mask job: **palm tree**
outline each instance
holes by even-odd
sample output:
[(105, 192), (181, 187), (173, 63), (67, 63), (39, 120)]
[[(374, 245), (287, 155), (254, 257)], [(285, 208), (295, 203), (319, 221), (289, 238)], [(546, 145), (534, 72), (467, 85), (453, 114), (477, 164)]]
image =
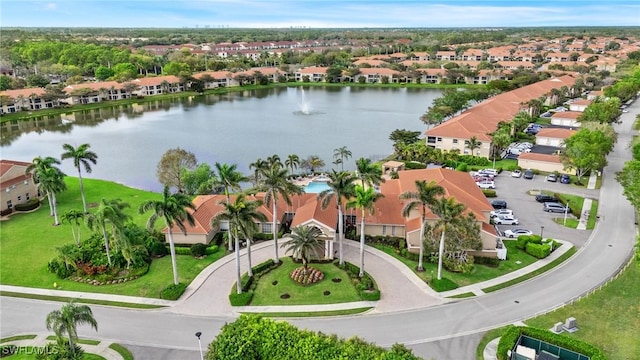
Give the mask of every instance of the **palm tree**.
[(383, 197), (383, 195), (376, 192), (372, 187), (364, 188), (363, 186), (355, 185), (355, 197), (345, 204), (347, 208), (360, 208), (362, 212), (361, 215), (360, 240), (360, 267), (359, 276), (364, 277), (364, 255), (365, 233), (365, 218), (367, 210), (372, 216), (375, 211), (374, 203), (379, 199)]
[[(217, 185), (223, 186), (226, 199), (226, 203), (229, 204), (230, 202), (230, 195), (229, 190), (241, 190), (240, 183), (246, 181), (247, 179), (241, 172), (237, 171), (237, 166), (235, 163), (234, 165), (222, 164), (216, 162), (215, 164), (217, 176)], [(232, 241), (230, 241), (228, 245), (229, 252), (232, 250)]]
[(49, 200), (52, 213), (54, 217), (54, 225), (59, 225), (60, 223), (58, 218), (56, 194), (65, 190), (66, 190), (66, 185), (64, 181), (64, 174), (58, 169), (54, 167), (49, 167), (41, 170), (38, 176), (38, 187), (46, 192)]
[(343, 200), (347, 200), (354, 196), (354, 183), (356, 179), (351, 173), (345, 171), (337, 172), (334, 169), (328, 176), (330, 180), (327, 184), (330, 188), (323, 191), (318, 194), (318, 199), (322, 201), (322, 208), (326, 209), (332, 199), (335, 198), (337, 210), (338, 210), (338, 228), (336, 232), (339, 237), (339, 264), (344, 266), (343, 245), (344, 231), (342, 209)]
[(472, 156), (475, 156), (475, 154), (474, 150), (480, 148), (482, 144), (482, 142), (478, 141), (477, 137), (476, 136), (472, 136), (470, 139), (466, 140), (465, 141), (465, 145), (470, 151)]
[(334, 149), (334, 151), (333, 156), (336, 161), (336, 163), (340, 163), (341, 165), (341, 170), (344, 170), (344, 161), (351, 157), (352, 153), (346, 146), (342, 146), (342, 147)]
[(439, 246), (438, 268), (437, 279), (440, 280), (441, 278), (442, 263), (444, 248), (444, 241), (446, 233), (448, 227), (456, 225), (456, 222), (460, 217), (466, 208), (466, 205), (459, 203), (452, 197), (448, 198), (442, 197), (437, 199), (434, 204), (430, 206), (431, 211), (440, 218), (436, 223), (434, 227), (437, 228), (441, 228), (441, 236)]
[(267, 162), (269, 167), (278, 166), (278, 167), (282, 167), (283, 165), (280, 158), (277, 154), (273, 154), (275, 155), (269, 156), (266, 160)]
[(316, 169), (321, 168), (325, 166), (325, 162), (318, 156), (316, 155), (312, 155), (308, 157), (308, 158), (304, 160), (303, 164), (304, 166), (309, 168), (311, 173), (313, 174), (314, 173)]
[(291, 169), (291, 173), (292, 175), (294, 171), (294, 167), (296, 170), (300, 164), (300, 159), (298, 155), (294, 154), (290, 154), (285, 161), (285, 165)]
[[(60, 161), (52, 157), (37, 157), (32, 160), (32, 162), (25, 170), (25, 174), (31, 174), (34, 183), (39, 183), (40, 176), (45, 169), (50, 168), (54, 168), (61, 172), (61, 171), (56, 165), (60, 165)], [(49, 202), (50, 211), (50, 215), (53, 216), (53, 203), (51, 197), (48, 192), (47, 195)]]
[(172, 263), (174, 282), (176, 286), (179, 282), (177, 265), (176, 261), (175, 246), (173, 239), (172, 229), (175, 224), (186, 236), (186, 229), (184, 223), (185, 219), (192, 227), (196, 224), (192, 214), (186, 210), (188, 209), (195, 210), (195, 207), (187, 195), (180, 193), (171, 194), (169, 186), (164, 185), (163, 196), (162, 200), (148, 200), (141, 204), (139, 208), (139, 213), (143, 214), (150, 210), (154, 211), (153, 212), (147, 222), (147, 229), (151, 231), (154, 228), (155, 222), (158, 218), (163, 218), (168, 231), (168, 233)]
[(123, 210), (129, 207), (128, 203), (123, 202), (119, 199), (107, 200), (103, 197), (95, 213), (89, 214), (87, 218), (87, 226), (93, 231), (100, 231), (103, 237), (105, 244), (105, 249), (109, 266), (111, 266), (110, 247), (109, 236), (107, 231), (110, 230), (111, 235), (117, 242), (122, 236), (122, 229), (126, 221), (130, 219), (129, 215), (125, 214)]
[(69, 159), (73, 159), (74, 165), (78, 170), (79, 187), (83, 204), (83, 209), (84, 213), (87, 213), (87, 206), (85, 198), (80, 165), (82, 165), (87, 173), (91, 173), (91, 163), (96, 164), (97, 162), (97, 155), (93, 152), (89, 150), (90, 144), (83, 144), (75, 148), (69, 144), (64, 144), (63, 146), (64, 152), (61, 157), (62, 160)]
[(314, 226), (303, 225), (292, 228), (292, 233), (289, 240), (281, 245), (287, 248), (286, 251), (290, 251), (294, 257), (302, 259), (305, 275), (307, 271), (310, 252), (317, 256), (318, 256), (317, 249), (321, 246), (321, 242), (320, 238), (322, 234), (321, 230)]
[(272, 211), (273, 215), (272, 224), (272, 230), (273, 234), (275, 255), (274, 259), (275, 263), (279, 263), (278, 250), (277, 208), (276, 203), (279, 196), (289, 205), (292, 205), (290, 194), (302, 194), (302, 188), (292, 183), (287, 180), (287, 170), (273, 165), (269, 169), (263, 172), (264, 179), (265, 202), (267, 206), (272, 205)]
[(85, 324), (90, 326), (97, 331), (97, 323), (89, 306), (76, 304), (74, 299), (67, 304), (63, 305), (60, 310), (54, 310), (47, 315), (46, 322), (46, 326), (48, 330), (53, 330), (57, 336), (61, 338), (66, 333), (68, 337), (69, 346), (74, 354), (75, 352), (74, 340), (78, 339), (77, 330), (77, 326)]
[(261, 174), (264, 169), (268, 168), (268, 162), (260, 158), (259, 158), (254, 162), (250, 164), (249, 165), (249, 169), (254, 169), (254, 176), (255, 186), (258, 186), (261, 182)]
[[(81, 211), (73, 209), (66, 211), (62, 216), (62, 221), (67, 222), (71, 225), (72, 235), (74, 240), (79, 247), (80, 244), (80, 238), (81, 240), (80, 231), (80, 224), (81, 224), (85, 214)], [(74, 227), (77, 228), (77, 236), (74, 228)]]
[(371, 159), (359, 158), (356, 162), (356, 168), (357, 178), (361, 180), (362, 188), (366, 185), (370, 186), (377, 185), (385, 181), (382, 177), (382, 172), (379, 166), (371, 162)]
[(444, 188), (439, 185), (433, 180), (428, 183), (423, 180), (417, 180), (415, 183), (417, 192), (405, 192), (400, 195), (400, 199), (409, 200), (404, 206), (402, 210), (402, 215), (407, 218), (416, 207), (421, 207), (421, 225), (419, 239), (419, 256), (418, 271), (424, 271), (423, 263), (424, 245), (424, 234), (426, 223), (426, 215), (427, 207), (432, 206), (436, 203), (437, 197), (445, 194)]
[[(255, 220), (262, 221), (266, 221), (265, 215), (257, 211), (257, 208), (262, 205), (262, 201), (247, 201), (244, 193), (239, 193), (233, 203), (219, 202), (224, 206), (225, 210), (215, 215), (211, 221), (211, 226), (214, 227), (225, 221), (229, 223), (230, 242), (235, 241), (235, 254), (237, 282), (237, 294), (242, 293), (242, 289), (240, 267), (240, 258), (239, 254), (240, 248), (239, 239), (239, 235), (242, 234), (248, 238), (256, 231), (256, 227)], [(251, 265), (249, 265), (249, 275), (252, 276), (251, 269)], [(249, 258), (250, 260), (250, 247), (247, 248)], [(249, 247), (250, 242), (248, 239), (247, 243)]]

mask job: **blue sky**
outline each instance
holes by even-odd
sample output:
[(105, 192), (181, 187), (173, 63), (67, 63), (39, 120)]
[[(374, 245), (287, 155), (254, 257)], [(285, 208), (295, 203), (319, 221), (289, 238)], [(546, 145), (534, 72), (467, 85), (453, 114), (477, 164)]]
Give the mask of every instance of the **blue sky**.
[(22, 26), (27, 27), (191, 27), (208, 25), (212, 27), (275, 28), (304, 27), (320, 28), (335, 27), (509, 27), (532, 26), (640, 26), (640, 0), (583, 0), (539, 1), (517, 0), (503, 1), (493, 0), (238, 0), (25, 0), (0, 0), (0, 24), (4, 27)]

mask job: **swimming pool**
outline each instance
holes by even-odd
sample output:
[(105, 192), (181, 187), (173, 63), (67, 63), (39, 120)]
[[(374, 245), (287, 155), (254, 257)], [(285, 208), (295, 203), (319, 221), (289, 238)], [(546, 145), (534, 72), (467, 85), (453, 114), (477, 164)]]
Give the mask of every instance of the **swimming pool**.
[(319, 193), (326, 190), (330, 189), (330, 188), (327, 183), (328, 182), (323, 182), (313, 181), (303, 187), (304, 192), (307, 193)]

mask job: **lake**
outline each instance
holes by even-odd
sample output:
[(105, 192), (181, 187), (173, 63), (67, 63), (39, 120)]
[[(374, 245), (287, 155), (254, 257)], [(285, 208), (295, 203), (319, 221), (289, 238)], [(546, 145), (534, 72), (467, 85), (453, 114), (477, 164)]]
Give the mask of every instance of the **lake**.
[[(86, 177), (115, 181), (136, 188), (158, 191), (162, 189), (156, 178), (156, 166), (165, 150), (177, 147), (193, 152), (199, 162), (237, 164), (240, 171), (250, 175), (249, 163), (277, 153), (284, 162), (288, 154), (296, 154), (302, 158), (312, 155), (318, 155), (326, 164), (324, 171), (333, 168), (333, 150), (346, 145), (354, 156), (345, 161), (345, 169), (355, 169), (355, 159), (362, 157), (378, 160), (392, 153), (392, 143), (388, 137), (394, 129), (425, 131), (426, 127), (419, 118), (442, 92), (438, 89), (333, 87), (291, 87), (237, 92), (221, 95), (198, 96), (129, 105), (116, 106), (25, 121), (2, 123), (0, 149), (3, 158), (30, 162), (35, 156), (52, 156), (60, 158), (63, 143), (77, 145), (89, 143), (98, 156), (98, 163)], [(62, 170), (73, 177), (78, 173), (69, 159), (62, 163)]]

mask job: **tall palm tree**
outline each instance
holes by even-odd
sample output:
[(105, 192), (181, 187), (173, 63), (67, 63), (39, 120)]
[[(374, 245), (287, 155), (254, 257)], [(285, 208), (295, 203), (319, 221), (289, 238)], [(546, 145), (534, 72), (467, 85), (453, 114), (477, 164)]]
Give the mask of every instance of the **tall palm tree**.
[(291, 169), (291, 173), (292, 175), (294, 171), (294, 167), (296, 170), (300, 164), (300, 159), (298, 155), (294, 154), (290, 154), (285, 161), (285, 166), (289, 167)]
[[(75, 209), (71, 209), (66, 211), (62, 216), (62, 222), (68, 222), (71, 226), (72, 234), (73, 238), (77, 245), (80, 245), (80, 238), (81, 240), (80, 231), (80, 226), (84, 219), (85, 215), (83, 212)], [(76, 233), (75, 228), (77, 228), (77, 236)]]
[(179, 283), (175, 251), (175, 245), (173, 239), (172, 227), (175, 225), (186, 235), (186, 229), (184, 223), (185, 219), (191, 226), (195, 225), (195, 221), (193, 216), (187, 209), (195, 210), (195, 207), (188, 196), (182, 193), (171, 194), (169, 186), (164, 185), (163, 196), (161, 200), (148, 200), (141, 204), (139, 208), (139, 213), (143, 214), (152, 209), (153, 212), (147, 222), (147, 229), (152, 230), (158, 218), (162, 218), (168, 230), (169, 239), (174, 281), (175, 286)]
[(74, 299), (67, 304), (63, 305), (60, 310), (54, 310), (47, 315), (46, 322), (46, 326), (48, 330), (53, 330), (60, 339), (66, 332), (71, 351), (75, 353), (74, 340), (78, 339), (77, 330), (77, 325), (88, 325), (97, 331), (98, 325), (89, 306), (76, 304)]
[(428, 183), (423, 180), (415, 180), (416, 192), (405, 192), (400, 195), (400, 199), (409, 200), (404, 206), (402, 210), (402, 215), (407, 218), (416, 207), (420, 207), (421, 213), (421, 225), (419, 239), (419, 256), (418, 271), (424, 271), (423, 263), (424, 247), (424, 234), (426, 223), (426, 215), (427, 207), (432, 206), (436, 203), (437, 197), (445, 194), (444, 188), (439, 185), (433, 180)]
[[(39, 183), (40, 176), (45, 169), (53, 167), (54, 168), (61, 172), (61, 170), (56, 166), (60, 164), (60, 161), (55, 158), (48, 156), (50, 157), (35, 157), (32, 161), (30, 165), (25, 169), (25, 174), (31, 174), (34, 183)], [(50, 211), (50, 215), (53, 216), (53, 203), (51, 197), (48, 192), (47, 195), (49, 202)]]
[(355, 197), (347, 202), (346, 207), (349, 208), (360, 208), (361, 210), (360, 244), (360, 268), (359, 275), (360, 277), (364, 276), (364, 255), (365, 233), (365, 218), (367, 210), (372, 216), (375, 211), (374, 203), (379, 199), (383, 197), (383, 195), (376, 192), (372, 187), (364, 188), (363, 186), (355, 185)]
[(54, 225), (59, 225), (60, 223), (58, 218), (56, 194), (65, 190), (66, 190), (66, 184), (64, 181), (64, 174), (58, 169), (54, 167), (49, 167), (40, 171), (38, 177), (38, 187), (46, 192), (48, 197), (54, 218)]
[[(220, 202), (224, 207), (224, 211), (217, 214), (211, 219), (211, 224), (214, 228), (222, 222), (228, 222), (229, 226), (230, 238), (230, 242), (235, 241), (235, 253), (237, 284), (237, 294), (242, 293), (242, 289), (240, 267), (240, 257), (239, 252), (240, 250), (239, 237), (241, 233), (248, 238), (256, 231), (256, 226), (255, 221), (266, 221), (265, 215), (257, 211), (257, 208), (262, 205), (262, 201), (247, 201), (244, 193), (239, 193), (233, 203)], [(248, 246), (247, 252), (250, 260), (250, 248)], [(251, 269), (251, 265), (249, 265), (249, 275), (252, 276)], [(247, 243), (250, 247), (250, 240), (248, 239)]]
[(344, 265), (343, 249), (344, 227), (343, 223), (342, 206), (344, 200), (348, 201), (354, 194), (354, 183), (356, 179), (351, 173), (345, 171), (337, 172), (334, 169), (328, 176), (330, 180), (327, 184), (330, 188), (323, 191), (318, 194), (318, 198), (321, 202), (322, 208), (326, 209), (332, 199), (335, 199), (338, 212), (338, 228), (335, 234), (338, 234), (339, 246), (339, 264)]
[[(230, 202), (230, 190), (234, 190), (238, 191), (241, 190), (240, 183), (248, 180), (241, 172), (237, 171), (237, 164), (229, 165), (225, 163), (221, 164), (216, 162), (215, 165), (217, 176), (217, 185), (222, 186), (226, 197), (226, 203), (229, 204)], [(230, 252), (233, 246), (232, 241), (229, 241), (228, 248)]]
[(322, 234), (321, 230), (314, 226), (302, 225), (293, 228), (291, 235), (289, 240), (282, 244), (282, 248), (287, 247), (286, 251), (290, 251), (294, 257), (302, 259), (305, 275), (308, 267), (309, 255), (312, 253), (318, 257), (317, 249), (322, 245), (320, 238)]
[(315, 155), (311, 155), (303, 162), (304, 166), (309, 168), (311, 173), (313, 174), (317, 169), (325, 167), (325, 163), (319, 156)]
[(260, 158), (259, 158), (254, 162), (249, 164), (249, 169), (254, 169), (254, 176), (255, 186), (256, 186), (260, 185), (261, 181), (261, 174), (264, 169), (268, 168), (268, 162)]
[(370, 186), (377, 185), (385, 181), (382, 177), (382, 171), (378, 165), (374, 164), (370, 159), (360, 158), (356, 161), (356, 170), (358, 179), (360, 179), (362, 187), (366, 185)]
[(87, 173), (91, 173), (92, 169), (90, 163), (97, 164), (97, 155), (93, 152), (89, 150), (90, 145), (85, 143), (75, 148), (69, 144), (64, 144), (62, 148), (66, 151), (61, 156), (61, 160), (69, 159), (73, 159), (74, 167), (78, 168), (78, 173), (79, 187), (83, 204), (83, 209), (84, 213), (87, 213), (87, 206), (84, 191), (81, 172), (81, 164)]
[(266, 160), (268, 164), (269, 167), (277, 166), (278, 167), (282, 167), (283, 165), (280, 158), (277, 154), (273, 154), (273, 155), (268, 157)]
[(344, 170), (344, 161), (351, 157), (353, 153), (345, 146), (344, 146), (334, 149), (334, 151), (333, 156), (335, 160), (341, 164), (341, 170)]
[(478, 141), (477, 137), (476, 136), (472, 136), (470, 139), (466, 140), (465, 141), (465, 145), (470, 151), (472, 156), (475, 156), (475, 154), (474, 150), (481, 148), (482, 142)]
[(264, 179), (263, 187), (265, 194), (265, 202), (267, 206), (271, 205), (273, 214), (272, 225), (272, 230), (274, 242), (274, 247), (275, 255), (274, 260), (277, 264), (279, 262), (278, 249), (277, 208), (276, 203), (279, 196), (290, 206), (292, 204), (290, 196), (292, 194), (302, 194), (302, 188), (292, 183), (287, 180), (287, 170), (273, 165), (269, 169), (263, 172)]
[(460, 218), (466, 207), (466, 205), (459, 203), (452, 197), (448, 198), (442, 197), (436, 200), (434, 204), (430, 206), (431, 211), (440, 218), (433, 227), (441, 229), (441, 236), (439, 246), (438, 267), (437, 278), (439, 281), (441, 278), (442, 263), (444, 248), (444, 241), (447, 229), (452, 226), (456, 226), (456, 223)]
[(104, 198), (102, 198), (95, 213), (90, 213), (87, 217), (87, 226), (93, 231), (100, 231), (103, 237), (105, 244), (105, 249), (109, 266), (111, 266), (110, 247), (109, 234), (116, 242), (122, 238), (122, 230), (127, 220), (131, 217), (122, 211), (130, 205), (127, 203), (123, 202), (119, 199), (108, 200)]

